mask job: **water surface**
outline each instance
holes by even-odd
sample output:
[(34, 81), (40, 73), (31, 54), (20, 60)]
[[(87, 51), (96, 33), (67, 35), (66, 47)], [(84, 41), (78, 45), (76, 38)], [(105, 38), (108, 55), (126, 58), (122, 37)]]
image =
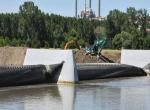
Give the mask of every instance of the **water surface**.
[(150, 110), (150, 78), (146, 77), (133, 77), (135, 78), (130, 78), (110, 79), (102, 80), (86, 81), (79, 83), (81, 84), (73, 85), (41, 85), (31, 86), (17, 87), (1, 88), (0, 91), (0, 110)]

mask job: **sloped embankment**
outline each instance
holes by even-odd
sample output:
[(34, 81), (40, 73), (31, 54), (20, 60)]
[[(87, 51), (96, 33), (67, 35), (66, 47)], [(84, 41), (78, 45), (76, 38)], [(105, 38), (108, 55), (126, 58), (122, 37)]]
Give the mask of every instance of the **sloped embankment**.
[(27, 48), (21, 47), (0, 47), (0, 65), (22, 65), (24, 61), (25, 56)]
[[(23, 64), (26, 53), (27, 48), (23, 47), (0, 47), (0, 65), (21, 65)], [(78, 63), (104, 63), (104, 62), (100, 60), (98, 62), (96, 56), (85, 55), (85, 53), (83, 49), (79, 50), (78, 49), (75, 53), (75, 61)], [(120, 50), (104, 50), (102, 51), (102, 55), (103, 55), (107, 58), (115, 62), (116, 63), (120, 63), (120, 58), (121, 54)]]

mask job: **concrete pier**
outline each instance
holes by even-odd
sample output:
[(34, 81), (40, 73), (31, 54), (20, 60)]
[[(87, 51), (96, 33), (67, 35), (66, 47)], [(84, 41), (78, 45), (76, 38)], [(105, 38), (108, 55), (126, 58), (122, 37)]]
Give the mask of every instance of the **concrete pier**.
[(78, 76), (75, 62), (74, 61), (73, 53), (72, 50), (57, 50), (41, 49), (27, 49), (26, 56), (25, 55), (24, 65), (35, 65), (40, 64), (47, 65), (61, 63), (63, 60), (64, 62), (59, 78), (57, 83), (74, 83), (78, 82)]

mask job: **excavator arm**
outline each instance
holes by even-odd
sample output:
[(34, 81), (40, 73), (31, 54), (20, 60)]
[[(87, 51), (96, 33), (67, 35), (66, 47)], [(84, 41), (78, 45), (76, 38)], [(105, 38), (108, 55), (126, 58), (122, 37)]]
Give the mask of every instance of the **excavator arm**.
[(80, 47), (77, 41), (78, 40), (72, 40), (68, 41), (65, 45), (64, 49), (68, 49), (72, 46), (76, 46), (79, 50), (80, 48)]
[(101, 53), (102, 50), (107, 43), (107, 41), (108, 40), (104, 39), (102, 40), (101, 41), (101, 42), (99, 46), (98, 47), (98, 53)]

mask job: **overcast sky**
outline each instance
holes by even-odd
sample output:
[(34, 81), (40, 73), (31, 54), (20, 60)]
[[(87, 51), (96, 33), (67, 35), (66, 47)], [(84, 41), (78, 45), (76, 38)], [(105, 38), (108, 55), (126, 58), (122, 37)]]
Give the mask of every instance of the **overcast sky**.
[[(47, 13), (52, 13), (59, 14), (65, 16), (74, 16), (75, 14), (75, 0), (30, 0), (31, 1), (32, 1), (43, 11)], [(146, 9), (150, 14), (150, 0), (101, 0), (101, 16), (106, 16), (109, 12), (109, 11), (114, 9), (118, 9), (122, 11), (127, 11), (125, 10), (129, 7), (135, 7), (137, 9)], [(2, 13), (18, 12), (19, 10), (19, 6), (24, 2), (29, 0), (0, 0), (0, 12)], [(86, 0), (78, 0), (78, 13), (79, 15), (80, 11), (84, 9), (85, 4), (84, 1)], [(92, 0), (92, 4), (93, 12), (94, 10), (97, 15), (98, 9), (98, 0)]]

